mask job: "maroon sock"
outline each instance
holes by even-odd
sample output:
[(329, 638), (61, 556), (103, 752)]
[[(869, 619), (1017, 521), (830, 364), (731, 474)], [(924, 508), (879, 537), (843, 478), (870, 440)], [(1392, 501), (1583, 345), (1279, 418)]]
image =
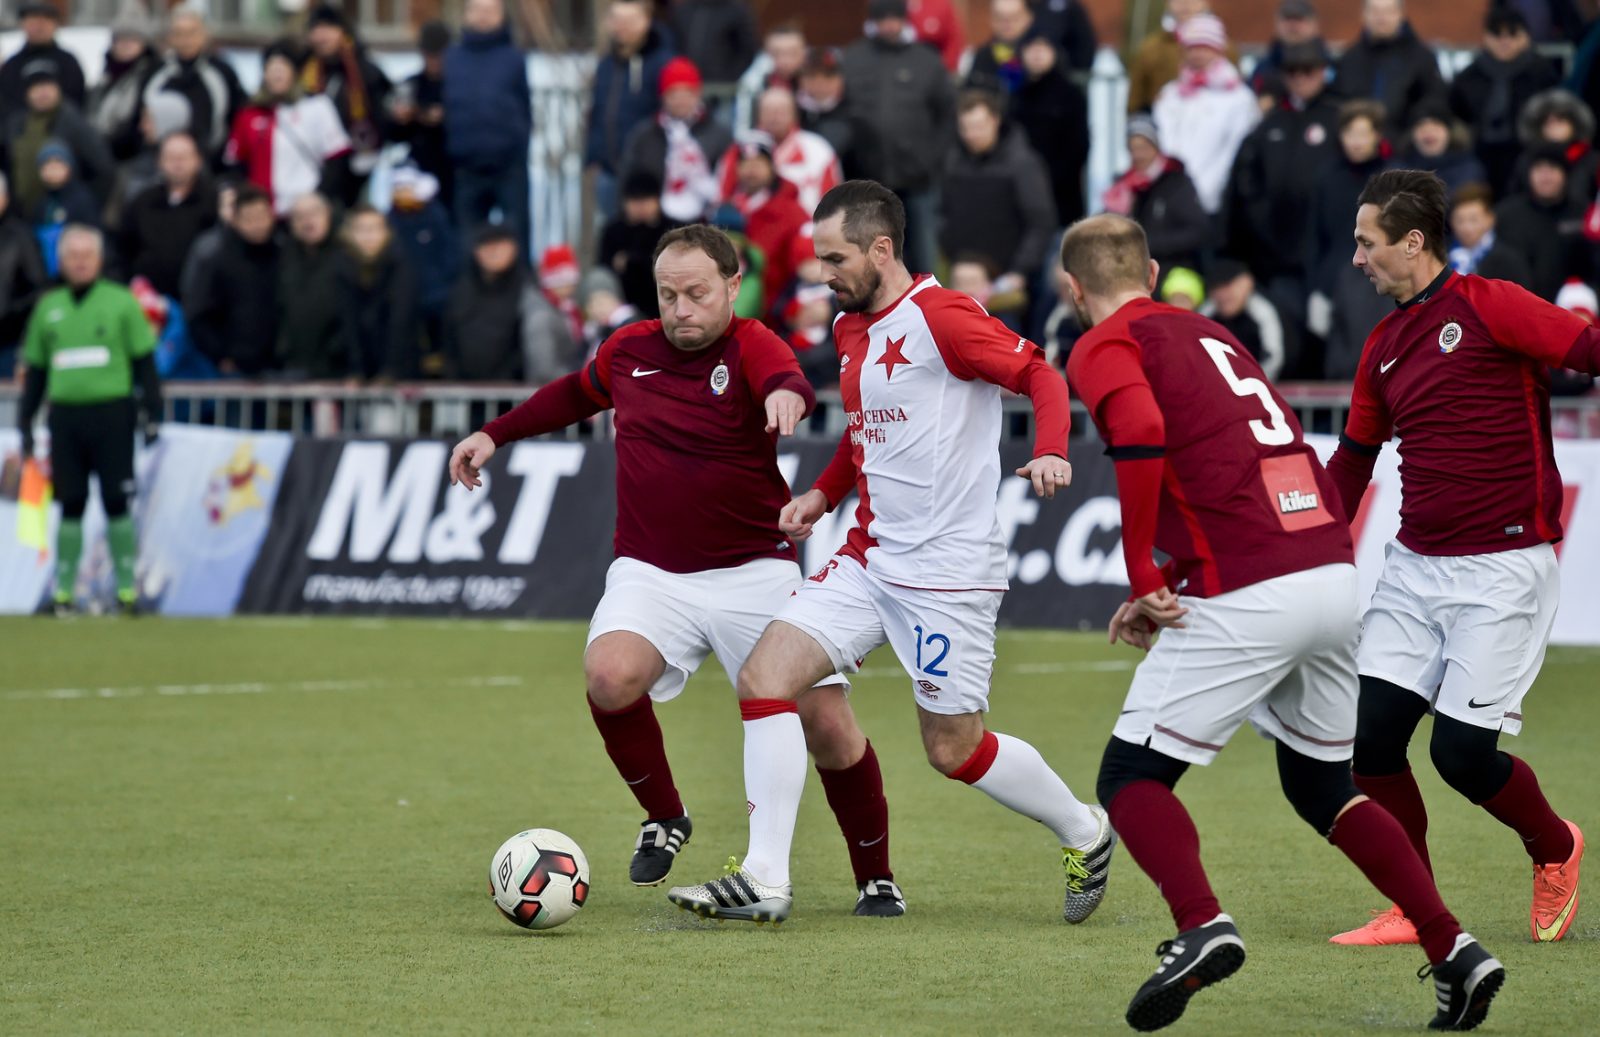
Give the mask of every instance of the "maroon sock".
[(615, 711), (606, 711), (589, 700), (593, 718), (615, 767), (649, 818), (656, 819), (677, 817), (685, 814), (665, 752), (661, 729), (654, 713), (652, 701), (647, 693), (634, 703)]
[(1380, 805), (1401, 825), (1425, 868), (1432, 874), (1431, 861), (1426, 842), (1428, 823), (1426, 808), (1411, 768), (1407, 766), (1402, 772), (1390, 775), (1352, 775), (1354, 782), (1359, 790)]
[(862, 758), (851, 766), (836, 770), (816, 768), (825, 792), (827, 801), (837, 820), (846, 843), (857, 885), (872, 879), (894, 877), (889, 863), (888, 812), (878, 760), (869, 740)]
[(1200, 860), (1198, 834), (1189, 814), (1170, 788), (1154, 780), (1139, 780), (1125, 786), (1107, 806), (1111, 822), (1128, 852), (1155, 884), (1168, 903), (1180, 933), (1209, 922), (1221, 912)]
[(1462, 929), (1443, 903), (1432, 878), (1413, 846), (1403, 826), (1377, 801), (1367, 800), (1350, 807), (1335, 822), (1329, 841), (1346, 855), (1378, 890), (1396, 904), (1417, 928), (1419, 940), (1431, 963), (1438, 964), (1450, 953)]
[(1535, 864), (1564, 863), (1574, 850), (1574, 839), (1568, 826), (1550, 807), (1531, 768), (1520, 758), (1507, 754), (1512, 764), (1511, 775), (1506, 784), (1497, 794), (1479, 804), (1493, 817), (1514, 830), (1521, 838), (1530, 857)]

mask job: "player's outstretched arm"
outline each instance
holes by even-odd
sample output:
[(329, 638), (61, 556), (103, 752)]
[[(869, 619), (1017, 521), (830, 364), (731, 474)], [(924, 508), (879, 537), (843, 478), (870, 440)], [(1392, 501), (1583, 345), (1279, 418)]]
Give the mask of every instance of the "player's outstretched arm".
[(480, 472), (496, 452), (497, 447), (493, 439), (485, 432), (480, 430), (471, 434), (455, 446), (449, 461), (449, 472), (451, 485), (463, 485), (471, 490), (481, 486)]
[(780, 531), (793, 542), (802, 542), (812, 535), (814, 523), (829, 511), (830, 507), (827, 496), (820, 490), (814, 488), (793, 499), (781, 510), (779, 521)]
[(799, 422), (804, 419), (811, 407), (800, 393), (789, 389), (778, 389), (765, 396), (765, 409), (767, 420), (765, 430), (768, 434), (775, 432), (782, 437), (792, 436)]

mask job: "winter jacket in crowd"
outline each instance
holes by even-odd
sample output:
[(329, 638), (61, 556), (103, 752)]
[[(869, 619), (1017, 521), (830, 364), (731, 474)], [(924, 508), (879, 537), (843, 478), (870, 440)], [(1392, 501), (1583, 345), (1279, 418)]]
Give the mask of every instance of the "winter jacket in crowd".
[(214, 55), (204, 54), (186, 62), (173, 53), (165, 59), (145, 84), (143, 95), (146, 102), (154, 95), (164, 92), (177, 92), (189, 102), (191, 113), (190, 130), (207, 159), (214, 162), (219, 158), (228, 140), (235, 116), (246, 101), (246, 96), (235, 72), (226, 60)]
[(755, 19), (747, 0), (678, 0), (671, 7), (670, 20), (680, 53), (694, 62), (707, 84), (735, 84), (747, 69), (758, 50), (759, 40)]
[(596, 165), (607, 173), (618, 174), (623, 166), (625, 144), (634, 128), (653, 117), (659, 106), (659, 79), (663, 69), (674, 53), (660, 27), (653, 24), (639, 53), (625, 57), (613, 50), (599, 60), (593, 76), (592, 97), (584, 157), (585, 165)]
[(1484, 165), (1473, 152), (1451, 148), (1436, 156), (1426, 156), (1412, 148), (1401, 153), (1396, 163), (1399, 167), (1431, 171), (1443, 179), (1448, 195), (1468, 184), (1488, 182), (1488, 174)]
[(326, 96), (332, 101), (352, 145), (351, 170), (362, 183), (377, 164), (379, 153), (388, 133), (388, 104), (393, 85), (386, 74), (370, 58), (363, 43), (347, 35), (341, 51), (334, 59), (326, 61), (314, 54), (304, 63), (299, 84), (309, 94)]
[(1105, 209), (1133, 218), (1145, 230), (1151, 254), (1164, 271), (1180, 267), (1195, 269), (1199, 267), (1203, 252), (1215, 244), (1213, 223), (1201, 204), (1194, 184), (1180, 160), (1162, 155), (1150, 169), (1126, 171), (1104, 195)]
[(800, 109), (801, 127), (825, 139), (834, 150), (846, 179), (877, 179), (881, 161), (881, 147), (874, 130), (845, 98), (830, 108), (824, 108), (802, 95), (797, 97)]
[(389, 214), (389, 221), (395, 241), (415, 277), (417, 309), (420, 315), (430, 317), (442, 315), (461, 266), (462, 249), (449, 214), (435, 198), (416, 210), (408, 211), (396, 205)]
[(1530, 98), (1558, 85), (1558, 74), (1553, 65), (1531, 48), (1509, 62), (1502, 62), (1482, 51), (1470, 65), (1456, 74), (1449, 88), (1449, 102), (1452, 112), (1471, 129), (1474, 152), (1486, 170), (1489, 185), (1497, 196), (1504, 196), (1510, 187), (1512, 171), (1524, 143), (1519, 133), (1519, 117)]
[(421, 123), (421, 113), (431, 108), (443, 106), (443, 79), (430, 78), (424, 70), (406, 80), (403, 88), (409, 91), (418, 114), (410, 123), (394, 123), (390, 128), (391, 139), (408, 145), (410, 162), (439, 181), (441, 200), (449, 210), (453, 196), (453, 165), (448, 153), (445, 124), (428, 125)]
[(48, 279), (35, 237), (26, 220), (12, 207), (0, 214), (0, 350), (21, 342), (28, 317), (38, 296), (48, 287)]
[(1392, 127), (1402, 129), (1412, 124), (1416, 106), (1426, 101), (1445, 98), (1446, 92), (1434, 50), (1420, 39), (1407, 20), (1395, 36), (1387, 39), (1374, 39), (1366, 31), (1339, 57), (1333, 86), (1335, 93), (1344, 98), (1372, 98), (1384, 103)]
[(460, 40), (447, 49), (444, 60), (443, 97), (448, 155), (456, 166), (489, 173), (513, 163), (526, 162), (532, 127), (532, 113), (526, 57), (513, 41), (508, 22), (489, 34), (463, 29)]
[(1084, 215), (1084, 172), (1090, 148), (1087, 98), (1083, 91), (1067, 77), (1058, 64), (1038, 78), (1026, 77), (1010, 96), (1009, 120), (1023, 131), (1030, 145), (1044, 163), (1050, 182), (1059, 225), (1068, 225)]
[(1338, 156), (1338, 102), (1324, 92), (1303, 107), (1286, 100), (1268, 113), (1241, 145), (1230, 177), (1226, 207), (1228, 251), (1246, 263), (1262, 285), (1274, 277), (1304, 274), (1307, 253), (1306, 237), (1311, 216), (1311, 201), (1324, 168)]
[(239, 375), (254, 376), (275, 367), (278, 337), (281, 244), (275, 238), (257, 246), (246, 241), (230, 228), (225, 228), (213, 250), (196, 245), (185, 270), (183, 304), (195, 345), (221, 369), (230, 363)]
[(1553, 203), (1540, 201), (1527, 193), (1518, 193), (1501, 202), (1496, 208), (1495, 230), (1498, 242), (1521, 257), (1530, 269), (1530, 279), (1525, 288), (1551, 303), (1568, 277), (1589, 277), (1588, 247), (1581, 230), (1586, 206), (1567, 197)]
[(110, 197), (116, 178), (115, 163), (107, 145), (77, 107), (64, 99), (52, 113), (40, 113), (25, 109), (12, 111), (4, 122), (4, 134), (0, 146), (10, 165), (8, 172), (13, 203), (26, 210), (37, 204), (43, 192), (37, 176), (37, 153), (47, 140), (58, 140), (72, 152), (77, 178), (87, 186), (102, 205)]
[(162, 63), (160, 57), (147, 47), (138, 57), (128, 62), (118, 62), (108, 51), (103, 77), (90, 93), (86, 108), (91, 123), (107, 142), (115, 158), (120, 162), (132, 158), (143, 148), (145, 141), (140, 125), (143, 106), (143, 89), (146, 81)]
[[(668, 154), (668, 125), (670, 120), (665, 113), (660, 113), (642, 122), (633, 129), (625, 145), (620, 170), (623, 181), (634, 173), (646, 172), (663, 184), (663, 197), (676, 190), (690, 211), (685, 211), (684, 218), (699, 219), (717, 202), (715, 171), (719, 160), (732, 143), (731, 131), (720, 121), (703, 110), (688, 126), (688, 134), (699, 146), (704, 159), (702, 189), (699, 196), (687, 185), (675, 186), (669, 182), (666, 169)], [(689, 200), (700, 196), (702, 205)]]
[(1196, 188), (1205, 211), (1214, 214), (1221, 209), (1223, 194), (1239, 147), (1261, 119), (1259, 103), (1233, 65), (1221, 57), (1203, 72), (1182, 68), (1178, 78), (1163, 87), (1152, 109), (1163, 152), (1182, 161)]
[(314, 380), (343, 379), (349, 372), (349, 360), (343, 328), (344, 306), (337, 274), (343, 262), (343, 250), (331, 237), (311, 246), (293, 238), (284, 244), (280, 267), (280, 319), (277, 357), (281, 368), (292, 377)]
[[(521, 380), (523, 367), (522, 310), (532, 302), (524, 298), (539, 293), (527, 271), (515, 267), (490, 281), (475, 264), (471, 264), (451, 288), (444, 324), (445, 374), (452, 380), (507, 382)], [(571, 339), (564, 322), (556, 321), (547, 330)], [(577, 367), (582, 359), (580, 355), (562, 374)]]
[(1307, 266), (1310, 289), (1325, 301), (1327, 322), (1312, 317), (1313, 330), (1321, 332), (1326, 323), (1325, 348), (1321, 378), (1349, 381), (1354, 373), (1368, 334), (1393, 307), (1391, 300), (1375, 292), (1369, 280), (1350, 263), (1351, 233), (1359, 196), (1371, 176), (1389, 167), (1388, 157), (1381, 153), (1368, 161), (1352, 164), (1340, 151), (1325, 169), (1313, 195)]
[(344, 347), (350, 376), (367, 379), (403, 379), (415, 377), (419, 348), (416, 278), (393, 240), (378, 256), (367, 261), (344, 249), (336, 268), (336, 278), (341, 300)]
[(1029, 277), (1043, 265), (1052, 236), (1058, 225), (1050, 182), (1039, 156), (1032, 151), (1022, 131), (1004, 126), (993, 148), (982, 154), (975, 154), (959, 143), (952, 151), (946, 163), (941, 201), (943, 217), (939, 242), (946, 256), (953, 257), (971, 253), (986, 258), (997, 271), (1019, 273)]
[(1231, 333), (1250, 353), (1258, 362), (1269, 380), (1277, 382), (1284, 367), (1285, 357), (1295, 352), (1290, 342), (1290, 332), (1275, 305), (1259, 290), (1252, 293), (1241, 312), (1231, 317), (1222, 316), (1216, 310), (1215, 304), (1209, 301), (1200, 307), (1200, 314), (1213, 320)]
[(652, 224), (632, 224), (619, 215), (604, 226), (599, 241), (596, 259), (599, 265), (613, 272), (619, 280), (623, 300), (633, 306), (648, 320), (660, 316), (653, 268), (654, 250), (662, 237), (680, 224), (664, 217)]
[(53, 40), (48, 43), (38, 46), (26, 44), (0, 66), (0, 109), (14, 111), (25, 107), (26, 91), (22, 71), (33, 61), (45, 61), (54, 66), (63, 97), (82, 108), (87, 98), (84, 74), (78, 60)]
[(898, 192), (918, 191), (935, 186), (955, 135), (954, 89), (939, 55), (929, 47), (902, 39), (890, 40), (871, 35), (848, 46), (843, 53), (843, 68), (849, 102), (871, 127), (881, 147), (878, 181)]
[(1600, 153), (1592, 144), (1596, 133), (1596, 119), (1592, 108), (1565, 89), (1555, 88), (1536, 95), (1523, 107), (1518, 126), (1518, 133), (1523, 149), (1517, 156), (1506, 188), (1496, 196), (1504, 198), (1527, 189), (1531, 152), (1542, 140), (1541, 126), (1553, 114), (1562, 115), (1574, 126), (1575, 132), (1565, 154), (1568, 171), (1568, 194), (1576, 202), (1587, 204), (1595, 200), (1600, 172)]
[(811, 217), (799, 203), (797, 187), (779, 178), (773, 188), (748, 197), (738, 195), (733, 199), (745, 221), (744, 235), (763, 253), (765, 263), (761, 278), (762, 296), (764, 308), (779, 297), (794, 275), (796, 264), (792, 257), (792, 243), (811, 222)]
[(1038, 0), (1032, 4), (1034, 17), (1032, 32), (1051, 40), (1066, 59), (1068, 66), (1075, 72), (1088, 72), (1093, 65), (1098, 45), (1093, 24), (1082, 0)]
[(165, 184), (153, 185), (131, 199), (124, 210), (116, 245), (127, 279), (143, 275), (162, 296), (180, 297), (182, 271), (191, 247), (200, 234), (217, 222), (217, 203), (215, 190), (203, 175), (184, 198), (175, 202)]

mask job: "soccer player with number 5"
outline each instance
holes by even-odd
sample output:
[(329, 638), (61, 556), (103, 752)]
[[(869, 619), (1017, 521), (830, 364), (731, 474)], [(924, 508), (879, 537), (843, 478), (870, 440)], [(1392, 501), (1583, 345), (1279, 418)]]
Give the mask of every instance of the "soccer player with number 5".
[[(1222, 912), (1201, 864), (1198, 833), (1173, 788), (1191, 764), (1208, 765), (1245, 720), (1274, 741), (1280, 782), (1294, 810), (1349, 858), (1375, 886), (1415, 918), (1435, 981), (1438, 1029), (1470, 1029), (1482, 1021), (1505, 971), (1452, 917), (1399, 821), (1353, 785), (1349, 763), (1356, 732), (1357, 580), (1347, 523), (1329, 499), (1334, 485), (1305, 441), (1298, 422), (1248, 352), (1221, 325), (1151, 299), (1159, 275), (1141, 226), (1123, 217), (1103, 214), (1073, 224), (1063, 240), (1062, 261), (1085, 334), (1073, 348), (1067, 372), (1114, 458), (1123, 522), (1123, 547), (1132, 594), (1111, 619), (1110, 636), (1145, 650), (1101, 763), (1097, 792), (1130, 855), (1155, 882), (1171, 910), (1179, 934), (1159, 946), (1160, 966), (1129, 1003), (1127, 1022), (1144, 1032), (1176, 1022), (1194, 993), (1235, 973), (1245, 961), (1245, 947), (1232, 917)], [(1157, 548), (1171, 559), (1159, 569), (1152, 558)]]

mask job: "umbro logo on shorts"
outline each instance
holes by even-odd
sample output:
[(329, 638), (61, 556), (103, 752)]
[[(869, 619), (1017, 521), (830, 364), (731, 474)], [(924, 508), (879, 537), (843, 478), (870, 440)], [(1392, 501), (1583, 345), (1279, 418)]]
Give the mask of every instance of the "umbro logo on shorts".
[(921, 693), (932, 699), (937, 699), (939, 691), (943, 689), (929, 681), (920, 679), (915, 682), (918, 689)]

